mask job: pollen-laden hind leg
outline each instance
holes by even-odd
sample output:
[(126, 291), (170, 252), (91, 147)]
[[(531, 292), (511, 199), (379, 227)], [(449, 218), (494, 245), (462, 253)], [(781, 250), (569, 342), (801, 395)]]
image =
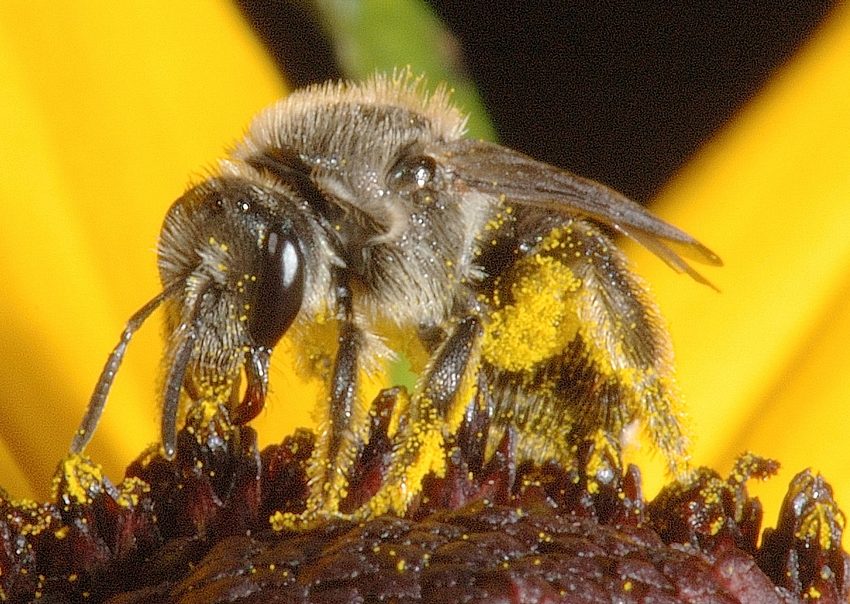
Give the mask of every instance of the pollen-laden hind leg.
[(495, 430), (491, 436), (491, 444), (500, 438), (499, 426), (515, 425), (519, 435), (519, 456), (532, 460), (554, 459), (566, 464), (574, 461), (575, 448), (581, 441), (594, 440), (598, 456), (607, 455), (619, 463), (623, 431), (636, 420), (664, 456), (672, 474), (678, 475), (687, 468), (687, 440), (680, 408), (680, 395), (674, 381), (669, 336), (644, 284), (628, 269), (625, 257), (597, 230), (579, 220), (553, 230), (537, 246), (497, 280), (492, 295), (493, 310), (482, 341), (483, 367), (491, 392)]

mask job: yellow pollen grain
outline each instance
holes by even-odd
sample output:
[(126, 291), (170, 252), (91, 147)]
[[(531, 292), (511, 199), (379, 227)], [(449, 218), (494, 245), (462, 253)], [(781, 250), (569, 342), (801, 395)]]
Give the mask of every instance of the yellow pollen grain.
[(70, 455), (61, 463), (62, 475), (65, 480), (67, 492), (71, 499), (79, 503), (87, 503), (89, 496), (89, 488), (103, 483), (103, 477), (101, 468), (86, 458), (79, 455)]
[[(518, 268), (519, 277), (510, 285), (514, 303), (501, 307), (492, 313), (491, 321), (485, 331), (482, 348), (483, 357), (492, 364), (509, 371), (529, 371), (536, 364), (547, 359), (564, 350), (576, 335), (579, 325), (575, 307), (574, 294), (580, 290), (581, 282), (567, 265), (550, 256), (537, 256), (523, 262)], [(494, 301), (498, 304), (499, 296), (497, 291), (494, 295)]]

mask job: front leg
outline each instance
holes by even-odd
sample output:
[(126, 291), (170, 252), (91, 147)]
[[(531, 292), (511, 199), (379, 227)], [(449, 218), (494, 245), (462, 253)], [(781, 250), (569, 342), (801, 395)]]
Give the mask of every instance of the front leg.
[(312, 455), (308, 472), (311, 494), (307, 504), (307, 514), (320, 516), (339, 515), (340, 504), (347, 495), (349, 477), (356, 457), (368, 440), (368, 406), (362, 398), (361, 361), (365, 340), (363, 332), (354, 321), (350, 289), (347, 284), (339, 286), (337, 297), (340, 305), (340, 314), (337, 351), (330, 385), (325, 417), (319, 427), (319, 435)]
[(408, 408), (398, 411), (407, 414), (406, 422), (394, 439), (396, 444), (391, 463), (383, 483), (376, 494), (357, 516), (376, 516), (388, 513), (404, 514), (421, 490), (422, 482), (427, 475), (432, 473), (439, 477), (444, 476), (446, 467), (446, 438), (458, 431), (467, 409), (477, 398), (477, 381), (481, 360), (481, 340), (483, 333), (480, 318), (470, 315), (453, 323), (446, 338), (438, 348), (419, 380)]

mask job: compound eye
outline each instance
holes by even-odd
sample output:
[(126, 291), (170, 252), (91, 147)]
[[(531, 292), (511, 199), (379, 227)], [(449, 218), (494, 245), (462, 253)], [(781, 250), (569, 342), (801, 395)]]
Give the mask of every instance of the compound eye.
[(436, 163), (434, 159), (426, 155), (409, 155), (401, 158), (394, 166), (390, 172), (390, 177), (398, 188), (410, 190), (414, 190), (421, 189), (428, 185), (434, 177), (436, 170)]
[(267, 348), (273, 348), (293, 322), (302, 304), (304, 289), (304, 261), (298, 243), (288, 228), (281, 225), (269, 231), (265, 241), (264, 255), (260, 272), (254, 301), (249, 313), (249, 332), (255, 345)]

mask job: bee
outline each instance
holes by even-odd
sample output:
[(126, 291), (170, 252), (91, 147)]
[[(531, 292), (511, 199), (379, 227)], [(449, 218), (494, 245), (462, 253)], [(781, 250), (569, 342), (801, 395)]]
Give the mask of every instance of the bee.
[(637, 421), (676, 473), (686, 465), (688, 440), (681, 418), (669, 337), (648, 291), (600, 225), (638, 241), (675, 269), (707, 283), (673, 248), (712, 266), (722, 261), (705, 246), (612, 189), (493, 143), (465, 138), (465, 116), (452, 105), (445, 87), (426, 95), (421, 80), (408, 74), (375, 77), (364, 83), (330, 83), (297, 91), (258, 114), (246, 134), (208, 178), (192, 186), (168, 209), (157, 248), (162, 291), (131, 317), (100, 378), (70, 449), (81, 452), (93, 434), (130, 338), (159, 305), (165, 307), (165, 345), (161, 435), (164, 457), (174, 457), (180, 408), (209, 401), (222, 407), (233, 424), (249, 423), (265, 404), (272, 351), (285, 334), (295, 344), (303, 373), (322, 379), (328, 389), (320, 407), (319, 435), (309, 470), (312, 495), (308, 507), (316, 514), (339, 514), (347, 493), (347, 476), (357, 452), (368, 440), (370, 403), (364, 395), (364, 380), (400, 352), (409, 357), (420, 377), (398, 412), (393, 458), (384, 483), (359, 516), (406, 511), (427, 475), (445, 472), (448, 445), (470, 409), (486, 411), (491, 423), (490, 441), (496, 444), (508, 429), (515, 431), (518, 459), (569, 461), (577, 442), (592, 439), (618, 454), (620, 434)]

